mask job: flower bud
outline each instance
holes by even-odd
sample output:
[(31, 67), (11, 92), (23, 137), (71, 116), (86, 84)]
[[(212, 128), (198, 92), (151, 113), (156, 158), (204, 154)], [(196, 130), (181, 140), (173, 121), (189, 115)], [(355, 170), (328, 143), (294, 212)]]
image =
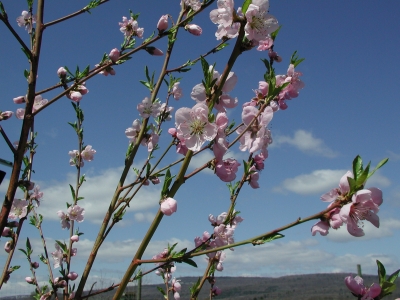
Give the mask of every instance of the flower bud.
[(4, 248), (7, 253), (10, 253), (13, 248), (13, 244), (14, 244), (13, 240), (10, 240), (6, 242)]
[(112, 49), (109, 55), (109, 57), (115, 64), (116, 60), (117, 62), (120, 56), (120, 52), (117, 48), (113, 48), (115, 49)]
[(198, 36), (202, 34), (202, 28), (199, 26), (195, 24), (188, 24), (185, 26), (185, 30), (186, 30), (190, 33), (196, 36)]
[(3, 237), (9, 237), (11, 233), (11, 229), (8, 227), (4, 227), (2, 234)]
[(163, 54), (163, 53), (160, 49), (150, 46), (148, 47), (146, 47), (145, 50), (150, 54), (156, 56), (162, 56)]
[(220, 289), (216, 286), (214, 286), (212, 290), (212, 294), (217, 296), (222, 293), (221, 289)]
[(25, 109), (21, 108), (19, 108), (17, 109), (15, 114), (18, 119), (24, 119)]
[(158, 28), (159, 32), (161, 32), (165, 31), (168, 27), (168, 15), (163, 15), (159, 20), (157, 26), (157, 30)]
[(36, 283), (35, 282), (35, 280), (31, 277), (26, 277), (25, 279), (27, 283), (32, 284)]
[(156, 178), (152, 178), (150, 179), (153, 184), (155, 185), (160, 183), (160, 180), (157, 176)]
[(37, 262), (32, 262), (31, 264), (32, 268), (37, 269), (39, 267), (39, 263)]
[(172, 198), (165, 198), (161, 204), (160, 209), (162, 213), (168, 216), (172, 215), (173, 213), (177, 211), (177, 201)]
[(57, 74), (59, 78), (65, 78), (67, 74), (67, 72), (65, 68), (64, 67), (60, 67), (57, 71)]
[(0, 115), (0, 121), (9, 119), (13, 114), (13, 112), (11, 111), (3, 111), (5, 112), (1, 112)]
[(78, 278), (78, 274), (75, 272), (72, 272), (68, 273), (67, 277), (72, 281), (73, 281)]
[(13, 102), (16, 104), (21, 104), (26, 102), (26, 100), (25, 96), (19, 96), (15, 98), (13, 98)]
[(72, 242), (78, 242), (79, 240), (79, 235), (72, 235), (74, 236), (70, 236), (72, 237), (70, 238)]

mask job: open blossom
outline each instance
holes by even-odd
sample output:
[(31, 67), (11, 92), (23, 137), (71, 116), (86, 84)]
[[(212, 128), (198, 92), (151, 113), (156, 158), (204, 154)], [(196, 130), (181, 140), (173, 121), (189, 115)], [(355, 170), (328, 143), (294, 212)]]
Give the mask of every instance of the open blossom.
[(140, 131), (141, 127), (141, 121), (138, 119), (137, 119), (133, 121), (132, 126), (133, 127), (130, 127), (125, 130), (125, 134), (130, 141), (131, 143), (135, 143)]
[(151, 114), (151, 116), (155, 117), (159, 114), (161, 105), (159, 102), (152, 102), (150, 98), (146, 97), (142, 100), (142, 102), (137, 105), (137, 109), (139, 112), (141, 117), (146, 118), (148, 118)]
[(128, 20), (125, 16), (122, 18), (122, 22), (119, 23), (120, 29), (121, 32), (124, 33), (125, 36), (136, 36), (140, 38), (142, 38), (143, 37), (144, 29), (138, 27), (138, 23), (136, 20), (130, 19)]
[(291, 100), (292, 98), (296, 98), (299, 94), (299, 90), (305, 87), (304, 82), (299, 78), (303, 74), (300, 72), (296, 72), (294, 69), (294, 65), (290, 64), (287, 71), (287, 75), (276, 75), (276, 86), (280, 86), (285, 83), (289, 83), (279, 94), (278, 98), (279, 98), (278, 102), (281, 109), (286, 109), (287, 107), (285, 100)]
[(67, 214), (66, 214), (61, 210), (60, 209), (57, 213), (57, 214), (60, 219), (60, 221), (62, 229), (66, 229), (65, 228), (69, 229), (70, 227), (70, 220)]
[(236, 174), (240, 165), (235, 159), (229, 158), (227, 159), (217, 163), (215, 168), (215, 172), (218, 177), (224, 182), (230, 182), (236, 179)]
[(184, 107), (177, 110), (175, 116), (175, 121), (177, 132), (177, 138), (184, 142), (187, 148), (193, 151), (198, 151), (205, 142), (206, 141), (210, 141), (214, 139), (217, 133), (217, 126), (213, 123), (209, 123), (208, 118), (208, 106), (202, 103), (197, 103), (192, 109)]
[(79, 222), (82, 222), (84, 219), (85, 210), (78, 205), (72, 205), (74, 206), (70, 206), (67, 211), (69, 219), (72, 220)]
[(253, 0), (249, 6), (246, 12), (246, 18), (247, 22), (245, 26), (245, 35), (247, 39), (251, 41), (253, 40), (258, 43), (260, 40), (264, 40), (268, 38), (269, 34), (277, 30), (279, 26), (278, 22), (274, 16), (268, 14), (269, 4), (269, 0)]
[(352, 197), (352, 202), (345, 205), (341, 208), (339, 215), (343, 222), (347, 224), (347, 229), (350, 234), (357, 237), (362, 236), (365, 234), (362, 228), (363, 220), (366, 220), (372, 223), (375, 227), (379, 228), (379, 218), (376, 213), (379, 211), (379, 206), (383, 203), (382, 196), (382, 191), (377, 188), (370, 188), (357, 191)]
[(36, 200), (39, 207), (40, 204), (40, 201), (39, 201), (43, 196), (43, 192), (40, 191), (40, 187), (41, 186), (37, 185), (33, 188), (33, 192), (30, 195), (30, 199)]
[(372, 300), (379, 296), (381, 292), (381, 288), (378, 284), (374, 283), (369, 287), (365, 287), (363, 283), (363, 279), (361, 277), (357, 276), (356, 275), (353, 279), (352, 276), (347, 276), (345, 279), (345, 283), (348, 289), (354, 294), (362, 300)]
[(13, 219), (22, 218), (26, 216), (27, 212), (28, 200), (14, 199), (12, 204), (10, 212), (8, 217), (9, 219)]
[[(218, 24), (218, 28), (215, 34), (218, 40), (224, 37), (232, 38), (237, 37), (240, 26), (240, 22), (233, 23), (234, 4), (234, 0), (221, 0), (217, 1), (217, 8), (211, 11), (210, 16), (211, 21), (215, 24)], [(241, 9), (238, 9), (237, 15), (241, 15)]]
[(141, 145), (146, 146), (148, 147), (148, 151), (150, 152), (154, 149), (157, 144), (159, 140), (159, 136), (156, 132), (156, 129), (154, 125), (152, 124), (151, 123), (150, 128), (152, 132), (150, 133), (145, 134), (141, 142)]
[(182, 92), (182, 88), (178, 85), (180, 85), (180, 82), (175, 82), (172, 88), (171, 94), (172, 94), (174, 99), (177, 100), (178, 100), (183, 96)]
[[(68, 153), (70, 157), (70, 158), (69, 162), (70, 166), (77, 166), (79, 161), (79, 151), (77, 150), (71, 150), (73, 151), (69, 151)], [(80, 162), (80, 167), (83, 167), (84, 165), (84, 163), (82, 159)]]
[(184, 2), (186, 5), (191, 7), (193, 11), (198, 11), (201, 7), (201, 2), (198, 0), (184, 0)]
[(177, 201), (172, 198), (168, 197), (169, 198), (164, 199), (161, 203), (160, 209), (163, 214), (169, 216), (176, 212), (177, 210)]
[(52, 255), (54, 261), (53, 263), (53, 267), (56, 268), (60, 267), (61, 263), (62, 263), (64, 258), (64, 254), (61, 248), (58, 244), (59, 243), (55, 243), (55, 246), (56, 250), (50, 254)]
[(253, 106), (247, 106), (243, 108), (242, 115), (242, 120), (244, 125), (238, 128), (236, 132), (241, 135), (245, 131), (245, 133), (241, 136), (239, 149), (242, 151), (248, 150), (251, 154), (259, 150), (267, 157), (267, 149), (268, 145), (272, 143), (271, 134), (267, 127), (273, 116), (273, 112), (272, 108), (268, 106), (256, 119), (246, 132), (245, 129), (256, 116), (260, 112), (257, 108)]
[(97, 151), (93, 149), (91, 145), (87, 145), (83, 151), (81, 152), (81, 156), (83, 160), (88, 161), (92, 161), (94, 159), (94, 155), (96, 152)]
[(24, 26), (26, 30), (30, 33), (32, 32), (32, 27), (35, 22), (36, 24), (36, 17), (35, 15), (31, 15), (28, 11), (22, 11), (21, 16), (19, 16), (16, 20), (19, 27), (23, 27)]

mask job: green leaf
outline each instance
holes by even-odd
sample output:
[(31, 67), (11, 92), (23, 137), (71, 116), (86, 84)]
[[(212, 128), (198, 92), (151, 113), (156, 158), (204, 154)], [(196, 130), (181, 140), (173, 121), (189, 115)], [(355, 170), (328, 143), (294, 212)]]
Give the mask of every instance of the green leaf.
[(21, 49), (28, 59), (29, 61), (31, 57), (31, 53), (26, 50), (25, 48), (21, 48)]
[(30, 72), (29, 71), (25, 69), (24, 72), (24, 76), (27, 80), (28, 79)]
[(372, 172), (368, 174), (368, 175), (367, 179), (372, 176), (375, 172), (376, 171), (388, 162), (388, 158), (384, 158), (386, 159), (381, 160)]
[(282, 27), (282, 26), (281, 24), (278, 28), (278, 29), (271, 33), (271, 38), (275, 41), (276, 38), (279, 32)]
[(157, 288), (164, 297), (166, 299), (167, 298), (166, 295), (165, 291), (161, 288), (159, 287), (157, 287)]
[(394, 291), (396, 290), (396, 285), (394, 283), (388, 282), (386, 280), (381, 287), (382, 290), (381, 291), (380, 298), (383, 298), (384, 296), (389, 295)]
[(161, 192), (161, 196), (167, 195), (169, 191), (169, 187), (172, 180), (171, 173), (169, 169), (168, 169), (166, 173), (164, 183), (163, 188)]
[(198, 288), (199, 287), (201, 278), (199, 277), (196, 283), (192, 284), (194, 285), (190, 287), (190, 290), (192, 296), (196, 291)]
[(224, 43), (220, 45), (215, 49), (215, 51), (213, 52), (217, 52), (223, 49), (229, 45), (228, 43)]
[(192, 259), (186, 258), (181, 261), (183, 262), (197, 268), (197, 265)]
[(296, 51), (292, 54), (291, 59), (291, 64), (295, 65), (293, 66), (295, 67), (301, 63), (301, 62), (305, 60), (304, 58), (299, 59), (298, 54), (297, 56), (297, 51)]
[(57, 240), (56, 241), (56, 242), (60, 247), (63, 251), (65, 253), (67, 253), (67, 248), (66, 244), (61, 242)]
[(383, 284), (386, 280), (386, 272), (385, 268), (382, 263), (378, 260), (376, 262), (378, 267), (378, 271), (379, 281), (380, 286), (382, 287)]
[(21, 267), (19, 266), (12, 266), (9, 268), (13, 271), (17, 270)]
[(394, 283), (394, 282), (397, 278), (400, 272), (400, 269), (396, 271), (392, 274), (391, 274), (387, 280), (388, 282), (393, 283)]
[(358, 189), (363, 187), (368, 177), (370, 165), (370, 162), (369, 162), (365, 169), (362, 172), (358, 177), (356, 181), (357, 190)]
[(252, 0), (245, 0), (242, 6), (242, 9), (243, 15), (246, 13), (249, 6), (252, 2)]
[(201, 63), (204, 77), (206, 81), (209, 76), (209, 65), (207, 61), (202, 57), (204, 56), (201, 56), (200, 59), (201, 59)]
[(129, 57), (126, 57), (122, 59), (120, 59), (115, 62), (115, 64), (119, 65), (122, 64), (131, 59), (131, 57), (127, 56)]
[(17, 249), (20, 251), (24, 253), (27, 258), (28, 256), (27, 252), (23, 249)]
[(265, 244), (265, 243), (273, 241), (277, 239), (283, 238), (285, 236), (279, 233), (276, 233), (270, 236), (262, 237), (262, 238), (257, 240), (253, 240), (252, 243), (254, 246), (259, 245)]
[(144, 40), (142, 44), (148, 43), (154, 36), (155, 32), (153, 30), (153, 32), (149, 37)]
[(171, 257), (176, 258), (181, 258), (186, 253), (187, 249), (188, 248), (185, 248), (180, 251), (172, 255), (174, 256)]
[(363, 170), (363, 163), (361, 158), (358, 154), (353, 161), (353, 165), (352, 163), (353, 169), (354, 179), (357, 180), (358, 176), (361, 175), (361, 174)]
[(26, 247), (27, 251), (29, 254), (29, 256), (32, 252), (31, 248), (31, 244), (29, 238), (27, 238), (26, 243)]
[(69, 184), (72, 196), (73, 201), (75, 201), (75, 197), (76, 197), (74, 189), (71, 184)]
[(168, 254), (171, 254), (175, 247), (176, 247), (178, 243), (176, 243), (171, 246), (171, 248), (168, 244)]

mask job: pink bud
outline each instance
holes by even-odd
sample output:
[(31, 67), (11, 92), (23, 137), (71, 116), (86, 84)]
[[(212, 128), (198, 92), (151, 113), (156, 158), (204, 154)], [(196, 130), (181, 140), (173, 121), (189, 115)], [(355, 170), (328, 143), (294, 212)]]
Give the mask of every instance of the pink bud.
[(176, 128), (169, 128), (168, 131), (168, 133), (172, 135), (174, 137), (176, 137), (177, 132)]
[(168, 27), (168, 15), (163, 15), (159, 20), (157, 25), (157, 29), (161, 32), (165, 31)]
[(117, 48), (113, 48), (115, 49), (112, 49), (109, 55), (109, 58), (115, 63), (118, 59), (120, 56), (120, 52)]
[(75, 272), (71, 272), (66, 276), (72, 281), (73, 281), (78, 278), (78, 274)]
[(163, 53), (160, 49), (150, 46), (148, 47), (146, 47), (145, 50), (150, 54), (156, 56), (162, 56), (163, 54)]
[(37, 262), (32, 262), (31, 264), (32, 268), (37, 269), (39, 267), (39, 263)]
[(31, 277), (26, 277), (25, 279), (27, 283), (32, 284), (34, 284), (34, 279)]
[(161, 204), (160, 208), (162, 213), (168, 216), (172, 215), (173, 213), (177, 211), (177, 201), (172, 198), (165, 198)]
[(11, 229), (8, 227), (4, 227), (2, 234), (3, 237), (9, 237), (11, 233)]
[(7, 253), (10, 253), (13, 247), (13, 240), (10, 240), (6, 242), (4, 248)]
[(82, 98), (82, 94), (80, 92), (76, 91), (72, 91), (72, 93), (71, 91), (69, 95), (68, 99), (69, 97), (72, 101), (76, 102), (79, 102)]
[(200, 26), (193, 24), (188, 24), (185, 26), (185, 30), (186, 30), (190, 33), (196, 36), (198, 36), (202, 34), (202, 28)]
[(79, 240), (79, 236), (77, 235), (72, 235), (74, 236), (70, 236), (72, 237), (70, 238), (72, 242), (78, 242)]
[(156, 185), (154, 184), (159, 184), (160, 183), (160, 179), (158, 177), (150, 179), (153, 184)]
[(222, 293), (221, 289), (220, 289), (216, 286), (214, 286), (212, 290), (212, 293), (217, 296)]
[(0, 121), (9, 119), (13, 114), (13, 112), (11, 111), (3, 111), (5, 112), (1, 112), (0, 117)]
[(35, 185), (35, 183), (30, 181), (29, 183), (28, 190), (33, 190), (33, 189)]
[(26, 100), (25, 96), (19, 96), (15, 98), (13, 98), (13, 102), (16, 104), (21, 104), (26, 102)]
[(65, 68), (64, 67), (60, 67), (57, 71), (57, 73), (58, 77), (63, 78), (67, 75), (67, 72)]

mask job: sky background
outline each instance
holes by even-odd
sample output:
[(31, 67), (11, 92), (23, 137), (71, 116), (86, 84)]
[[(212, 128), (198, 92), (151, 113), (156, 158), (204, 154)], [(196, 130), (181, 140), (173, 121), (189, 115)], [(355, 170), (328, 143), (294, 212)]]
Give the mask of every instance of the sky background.
[[(221, 276), (280, 276), (294, 274), (339, 272), (355, 273), (357, 264), (361, 264), (364, 273), (376, 274), (376, 259), (380, 259), (390, 274), (400, 267), (399, 244), (400, 230), (400, 187), (398, 176), (400, 158), (398, 73), (399, 21), (400, 1), (291, 1), (270, 1), (270, 11), (283, 26), (273, 48), (283, 57), (283, 62), (275, 65), (276, 74), (285, 74), (293, 51), (307, 59), (297, 67), (305, 86), (298, 98), (288, 101), (289, 109), (275, 113), (269, 126), (274, 140), (259, 181), (261, 187), (255, 190), (247, 185), (241, 192), (236, 208), (244, 219), (235, 232), (235, 240), (239, 241), (268, 231), (325, 209), (326, 204), (318, 200), (322, 194), (337, 186), (340, 178), (351, 166), (352, 161), (357, 154), (374, 165), (387, 156), (390, 162), (373, 176), (367, 184), (383, 189), (384, 202), (379, 213), (381, 225), (378, 230), (366, 222), (364, 226), (365, 236), (361, 238), (350, 237), (345, 227), (337, 231), (331, 230), (327, 237), (311, 236), (312, 221), (283, 232), (285, 238), (259, 247), (245, 246), (228, 251)], [(145, 64), (157, 75), (164, 58), (151, 56), (146, 51), (141, 51), (126, 63), (115, 67), (116, 76), (97, 76), (87, 82), (88, 93), (80, 103), (85, 113), (84, 142), (96, 148), (95, 160), (82, 167), (87, 179), (79, 194), (86, 199), (80, 204), (86, 209), (85, 222), (78, 224), (80, 231), (85, 233), (77, 245), (78, 255), (73, 258), (73, 270), (81, 274), (123, 166), (128, 140), (123, 133), (139, 115), (135, 106), (150, 93), (139, 81), (144, 79)], [(59, 82), (55, 71), (61, 66), (67, 66), (72, 70), (99, 63), (103, 54), (120, 45), (124, 39), (117, 23), (130, 12), (140, 13), (139, 26), (144, 28), (145, 39), (153, 32), (161, 15), (170, 13), (176, 20), (180, 1), (141, 1), (113, 0), (85, 14), (45, 29), (40, 61), (37, 89), (41, 90)], [(68, 232), (62, 230), (56, 212), (66, 209), (65, 202), (72, 201), (68, 185), (75, 182), (75, 168), (69, 166), (68, 151), (78, 148), (74, 132), (67, 122), (73, 122), (75, 114), (69, 100), (64, 97), (38, 114), (35, 123), (38, 146), (34, 161), (33, 181), (40, 185), (44, 196), (39, 212), (45, 217), (44, 232), (48, 238), (49, 252), (54, 251), (54, 240), (68, 240)], [(178, 203), (178, 213), (164, 218), (143, 258), (150, 258), (169, 244), (178, 242), (177, 248), (194, 247), (193, 238), (213, 229), (207, 219), (209, 214), (217, 215), (229, 208), (229, 192), (224, 183), (209, 170), (188, 180), (175, 196)], [(141, 191), (123, 220), (106, 240), (93, 268), (92, 281), (99, 281), (98, 287), (119, 281), (158, 208), (160, 186), (150, 185)], [(17, 110), (12, 98), (25, 94), (27, 86), (22, 70), (30, 68), (19, 44), (1, 23), (0, 72), (0, 110)], [(259, 58), (267, 58), (267, 53), (253, 49), (242, 54), (233, 68), (238, 77), (238, 83), (230, 95), (238, 98), (240, 105), (228, 113), (230, 119), (240, 123), (241, 104), (251, 99), (266, 69)], [(181, 30), (170, 64), (172, 69), (205, 53), (217, 44), (215, 37), (216, 26), (209, 19), (209, 10), (217, 8), (215, 3), (192, 22), (202, 27), (203, 33), (199, 38)], [(10, 282), (3, 287), (2, 296), (23, 292), (29, 293), (34, 289), (22, 280), (30, 275), (26, 262), (18, 251), (12, 265), (21, 265), (21, 269), (13, 273)], [(178, 101), (171, 99), (170, 103), (174, 108), (191, 107), (196, 103), (190, 98), (191, 89), (203, 79), (200, 65), (195, 65), (191, 72), (180, 74), (184, 97)], [(84, 6), (85, 1), (71, 0), (67, 1), (47, 1), (44, 20), (48, 22), (76, 11)], [(3, 0), (4, 5), (13, 26), (25, 42), (29, 42), (28, 34), (13, 21), (26, 8), (26, 1)], [(38, 233), (26, 223), (17, 249), (23, 247), (27, 234), (32, 241), (35, 258), (42, 252)], [(210, 64), (216, 62), (216, 70), (222, 71), (235, 41), (230, 41), (231, 46), (207, 58)], [(197, 269), (179, 265), (174, 276), (201, 276), (207, 263), (200, 257)], [(21, 122), (15, 117), (1, 124), (12, 141), (18, 140)], [(210, 151), (193, 159), (192, 170), (212, 159)], [(0, 141), (0, 158), (12, 161), (12, 155), (4, 141)], [(241, 161), (248, 156), (235, 146), (227, 155)], [(8, 173), (0, 188), (0, 195), (3, 199), (11, 169), (1, 166)], [(133, 164), (140, 168), (148, 150), (141, 146), (141, 153)], [(144, 279), (145, 283), (162, 283), (161, 277), (151, 276)], [(52, 99), (61, 89), (41, 95), (46, 99)], [(157, 41), (155, 46), (165, 51), (167, 40)], [(167, 157), (168, 162), (182, 157), (173, 151)], [(163, 135), (160, 141), (161, 147), (170, 141), (169, 135)], [(45, 268), (42, 263), (38, 273), (46, 281)], [(6, 252), (0, 252), (0, 265), (6, 260)], [(161, 100), (166, 99), (165, 85), (159, 94)], [(175, 126), (173, 119), (164, 129)], [(1, 238), (2, 246), (7, 239)]]

